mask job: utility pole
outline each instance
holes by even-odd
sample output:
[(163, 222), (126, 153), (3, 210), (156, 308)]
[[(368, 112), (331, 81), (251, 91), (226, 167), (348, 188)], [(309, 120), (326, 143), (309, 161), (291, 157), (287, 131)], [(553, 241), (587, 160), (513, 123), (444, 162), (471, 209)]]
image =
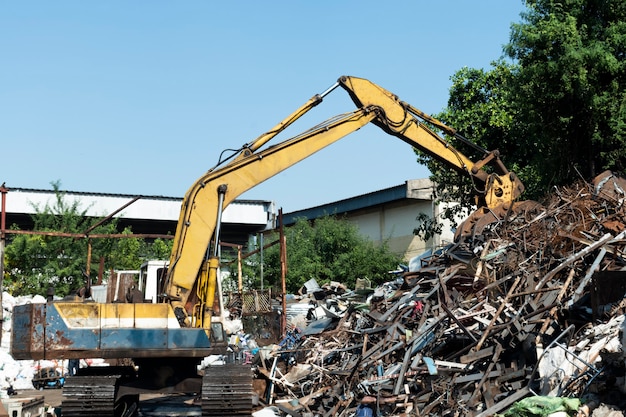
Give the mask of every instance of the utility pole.
[(4, 269), (5, 247), (5, 240), (6, 218), (6, 194), (8, 193), (8, 189), (4, 182), (0, 185), (1, 201), (0, 226), (0, 345), (2, 341), (2, 330), (4, 319), (2, 304), (3, 302), (3, 287)]

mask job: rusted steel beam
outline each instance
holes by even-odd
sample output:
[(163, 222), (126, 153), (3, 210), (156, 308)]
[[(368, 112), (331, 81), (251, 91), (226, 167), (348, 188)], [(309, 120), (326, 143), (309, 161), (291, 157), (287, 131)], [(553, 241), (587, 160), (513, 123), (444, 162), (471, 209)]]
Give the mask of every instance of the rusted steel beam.
[(500, 302), (500, 304), (490, 323), (484, 331), (480, 339), (477, 343), (474, 349), (475, 351), (479, 351), (489, 334), (496, 321), (506, 306), (506, 304), (511, 296), (513, 294), (521, 280), (521, 277), (517, 277), (514, 281), (506, 296)]

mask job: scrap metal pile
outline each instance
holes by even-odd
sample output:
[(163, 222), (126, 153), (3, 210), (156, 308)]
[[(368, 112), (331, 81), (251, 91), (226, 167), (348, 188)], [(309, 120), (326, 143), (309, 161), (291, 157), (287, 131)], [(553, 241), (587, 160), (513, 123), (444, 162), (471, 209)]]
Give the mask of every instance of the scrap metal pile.
[(328, 291), (321, 297), (314, 297), (318, 313), (306, 328), (294, 329), (258, 366), (267, 383), (263, 401), (280, 410), (281, 415), (318, 416), (418, 415), (423, 416), (487, 416), (505, 412), (514, 402), (531, 395), (585, 398), (617, 404), (624, 396), (624, 364), (621, 335), (626, 329), (624, 322), (626, 280), (624, 248), (626, 244), (626, 181), (606, 172), (590, 183), (582, 182), (566, 188), (555, 188), (550, 199), (541, 205), (526, 202), (503, 220), (486, 226), (482, 231), (422, 260), (421, 267), (362, 296), (363, 291)]

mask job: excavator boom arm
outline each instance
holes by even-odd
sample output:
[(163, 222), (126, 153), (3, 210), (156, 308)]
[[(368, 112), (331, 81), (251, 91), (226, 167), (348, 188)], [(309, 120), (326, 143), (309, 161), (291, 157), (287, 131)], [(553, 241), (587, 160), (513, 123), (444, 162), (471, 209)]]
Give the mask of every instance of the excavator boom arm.
[[(456, 134), (453, 129), (398, 99), (395, 95), (366, 79), (344, 76), (336, 83), (347, 91), (357, 107), (356, 111), (338, 116), (299, 135), (261, 151), (262, 146), (296, 120), (322, 101), (322, 97), (333, 90), (334, 86), (322, 94), (314, 97), (268, 132), (262, 135), (250, 144), (244, 146), (239, 154), (229, 162), (213, 169), (197, 180), (185, 195), (182, 205), (171, 256), (166, 289), (167, 296), (175, 309), (189, 313), (190, 303), (210, 241), (219, 225), (218, 199), (223, 202), (219, 206), (223, 209), (244, 192), (371, 122), (387, 133), (399, 138), (413, 147), (423, 150), (452, 168), (473, 178), (484, 190), (481, 199), (483, 206), (492, 207), (515, 200), (523, 190), (523, 186), (513, 173), (508, 172), (499, 159), (496, 151), (488, 153), (484, 159), (475, 163), (459, 152), (425, 125), (423, 120), (451, 134)], [(494, 173), (488, 173), (482, 168), (487, 164), (494, 165)], [(218, 196), (219, 189), (223, 195)]]
[(187, 310), (187, 301), (192, 295), (198, 272), (205, 257), (211, 238), (214, 234), (218, 216), (218, 207), (216, 203), (220, 186), (225, 190), (223, 201), (223, 209), (244, 192), (367, 124), (376, 117), (376, 113), (364, 108), (348, 114), (323, 127), (310, 131), (262, 151), (236, 158), (233, 162), (221, 168), (207, 173), (196, 182), (187, 192), (182, 204), (170, 261), (166, 292), (173, 304)]

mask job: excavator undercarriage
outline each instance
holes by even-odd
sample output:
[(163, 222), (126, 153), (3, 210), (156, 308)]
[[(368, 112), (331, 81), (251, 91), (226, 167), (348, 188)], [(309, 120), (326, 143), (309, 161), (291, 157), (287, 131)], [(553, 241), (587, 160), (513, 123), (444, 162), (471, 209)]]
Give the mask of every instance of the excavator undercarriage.
[(138, 375), (135, 367), (114, 367), (110, 366), (81, 368), (79, 374), (67, 378), (64, 389), (61, 408), (63, 417), (135, 417), (140, 408), (140, 399), (142, 395), (155, 396), (187, 395), (192, 397), (196, 409), (201, 412), (202, 417), (235, 417), (250, 416), (257, 402), (252, 383), (253, 377), (250, 366), (237, 364), (225, 364), (206, 367), (199, 375), (183, 379), (174, 385), (158, 387), (163, 381), (142, 381)]

